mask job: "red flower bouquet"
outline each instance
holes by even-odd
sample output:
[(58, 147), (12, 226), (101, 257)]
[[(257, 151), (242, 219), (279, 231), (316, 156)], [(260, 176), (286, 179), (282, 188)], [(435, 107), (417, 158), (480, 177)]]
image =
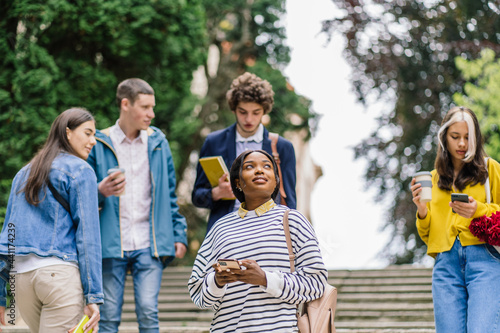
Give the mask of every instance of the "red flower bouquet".
[(498, 212), (493, 213), (491, 217), (485, 215), (479, 218), (474, 218), (471, 222), (469, 228), (472, 234), (480, 240), (489, 244), (493, 246), (500, 252), (500, 211), (496, 211)]

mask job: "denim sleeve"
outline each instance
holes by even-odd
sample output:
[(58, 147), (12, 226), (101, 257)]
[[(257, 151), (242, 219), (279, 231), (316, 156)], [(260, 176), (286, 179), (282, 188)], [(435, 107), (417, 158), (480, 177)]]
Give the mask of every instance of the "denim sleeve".
[(73, 180), (70, 189), (70, 202), (73, 221), (77, 225), (76, 234), (76, 238), (79, 268), (84, 295), (87, 304), (94, 303), (99, 304), (103, 304), (102, 269), (102, 258), (98, 208), (97, 185), (97, 180), (93, 170), (86, 164), (80, 171)]
[(174, 242), (179, 242), (184, 244), (188, 247), (187, 240), (187, 223), (185, 218), (180, 214), (179, 209), (177, 202), (177, 197), (175, 192), (176, 188), (176, 177), (174, 164), (172, 156), (170, 149), (167, 143), (168, 151), (167, 157), (168, 177), (169, 194), (171, 210), (173, 226), (174, 238)]

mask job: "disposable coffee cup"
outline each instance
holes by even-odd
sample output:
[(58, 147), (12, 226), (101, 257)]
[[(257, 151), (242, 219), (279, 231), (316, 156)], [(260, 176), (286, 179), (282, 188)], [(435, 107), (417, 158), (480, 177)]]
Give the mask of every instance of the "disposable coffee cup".
[[(123, 178), (123, 180), (125, 179), (124, 175), (125, 171), (125, 169), (117, 167), (113, 167), (115, 168), (109, 168), (107, 172), (108, 176), (118, 171), (122, 172), (121, 173), (121, 175), (116, 178)], [(124, 194), (125, 192), (125, 190), (124, 189), (121, 193), (116, 195), (116, 196), (120, 196)]]
[(420, 201), (423, 202), (430, 202), (432, 199), (432, 175), (430, 172), (426, 171), (422, 171), (415, 174), (414, 177), (416, 181), (415, 184), (420, 183), (421, 185), (422, 190), (420, 193)]

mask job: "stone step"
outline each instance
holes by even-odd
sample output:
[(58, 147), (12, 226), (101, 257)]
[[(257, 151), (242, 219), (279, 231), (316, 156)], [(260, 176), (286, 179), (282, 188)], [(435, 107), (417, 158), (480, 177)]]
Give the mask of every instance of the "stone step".
[[(328, 282), (333, 285), (352, 286), (394, 286), (417, 285), (430, 285), (432, 280), (430, 277), (422, 277), (388, 278), (379, 277), (375, 278), (353, 278), (349, 279), (329, 278)], [(187, 285), (188, 279), (173, 279), (163, 278), (161, 285), (161, 289), (168, 289), (177, 292), (183, 292), (187, 291)], [(128, 276), (125, 288), (128, 292), (133, 290), (132, 278)]]
[[(410, 303), (428, 302), (432, 303), (432, 294), (430, 291), (426, 292), (386, 292), (379, 290), (376, 292), (362, 292), (359, 290), (351, 290), (351, 292), (346, 292), (342, 289), (340, 289), (338, 297), (338, 303), (368, 302), (373, 301), (382, 300), (386, 302), (393, 301), (406, 301)], [(173, 295), (167, 294), (168, 295), (160, 294), (158, 299), (159, 305), (164, 304), (192, 304), (193, 308), (196, 306), (192, 302), (190, 296), (186, 293), (184, 294)], [(125, 305), (129, 304), (134, 305), (134, 296), (130, 294), (126, 294), (124, 297), (124, 301)]]
[(360, 293), (342, 294), (338, 296), (339, 302), (359, 302), (374, 301), (378, 300), (383, 301), (398, 301), (421, 302), (432, 302), (432, 293), (427, 293)]
[(338, 331), (343, 330), (358, 330), (363, 329), (368, 330), (372, 330), (371, 332), (382, 329), (389, 330), (405, 330), (404, 332), (409, 332), (406, 330), (412, 329), (419, 329), (432, 330), (433, 333), (435, 333), (434, 323), (433, 321), (423, 322), (386, 322), (376, 321), (354, 322), (350, 322), (336, 321), (335, 326)]
[[(358, 325), (361, 321), (365, 322), (374, 320), (380, 322), (404, 322), (427, 321), (433, 321), (433, 311), (423, 311), (419, 312), (411, 311), (350, 311), (338, 310), (336, 313), (336, 319), (341, 322), (355, 321)], [(209, 323), (213, 317), (213, 313), (210, 311), (202, 311), (198, 312), (188, 311), (176, 312), (159, 312), (159, 318), (161, 322), (181, 321), (182, 322), (204, 322)], [(136, 322), (136, 316), (134, 312), (122, 313), (122, 322)]]
[[(336, 329), (337, 333), (435, 333), (435, 329), (431, 328), (383, 328), (385, 327), (377, 328), (370, 328), (366, 329), (360, 328), (341, 328), (337, 327)], [(160, 333), (209, 333), (209, 327), (186, 326), (182, 326), (182, 322), (177, 326), (174, 322), (172, 326), (165, 327), (160, 327)], [(24, 327), (11, 327), (2, 329), (2, 333), (31, 333), (27, 327), (23, 326)], [(120, 325), (119, 333), (139, 333), (137, 326)]]
[(384, 285), (380, 286), (374, 285), (356, 286), (338, 285), (339, 287), (337, 288), (339, 293), (357, 293), (355, 294), (364, 293), (384, 293), (388, 292), (397, 293), (399, 292), (404, 293), (421, 293), (432, 292), (431, 285), (399, 285), (395, 286), (391, 285)]
[[(432, 303), (428, 302), (417, 303), (399, 302), (388, 302), (384, 303), (380, 302), (346, 302), (342, 300), (339, 300), (337, 305), (339, 309), (346, 311), (432, 311), (433, 309)], [(189, 299), (189, 302), (171, 302), (159, 303), (159, 312), (173, 312), (196, 311), (203, 311), (199, 309)], [(123, 307), (123, 312), (126, 313), (135, 311), (135, 304), (132, 302), (126, 302)]]

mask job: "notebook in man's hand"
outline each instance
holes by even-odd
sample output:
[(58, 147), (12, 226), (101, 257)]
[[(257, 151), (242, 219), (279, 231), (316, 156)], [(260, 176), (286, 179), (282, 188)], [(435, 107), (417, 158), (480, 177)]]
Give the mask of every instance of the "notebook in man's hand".
[[(229, 172), (225, 163), (222, 156), (213, 156), (209, 157), (205, 157), (198, 159), (212, 187), (218, 186), (219, 179), (222, 175), (226, 173), (229, 175)], [(223, 198), (223, 200), (234, 200), (234, 198)]]

